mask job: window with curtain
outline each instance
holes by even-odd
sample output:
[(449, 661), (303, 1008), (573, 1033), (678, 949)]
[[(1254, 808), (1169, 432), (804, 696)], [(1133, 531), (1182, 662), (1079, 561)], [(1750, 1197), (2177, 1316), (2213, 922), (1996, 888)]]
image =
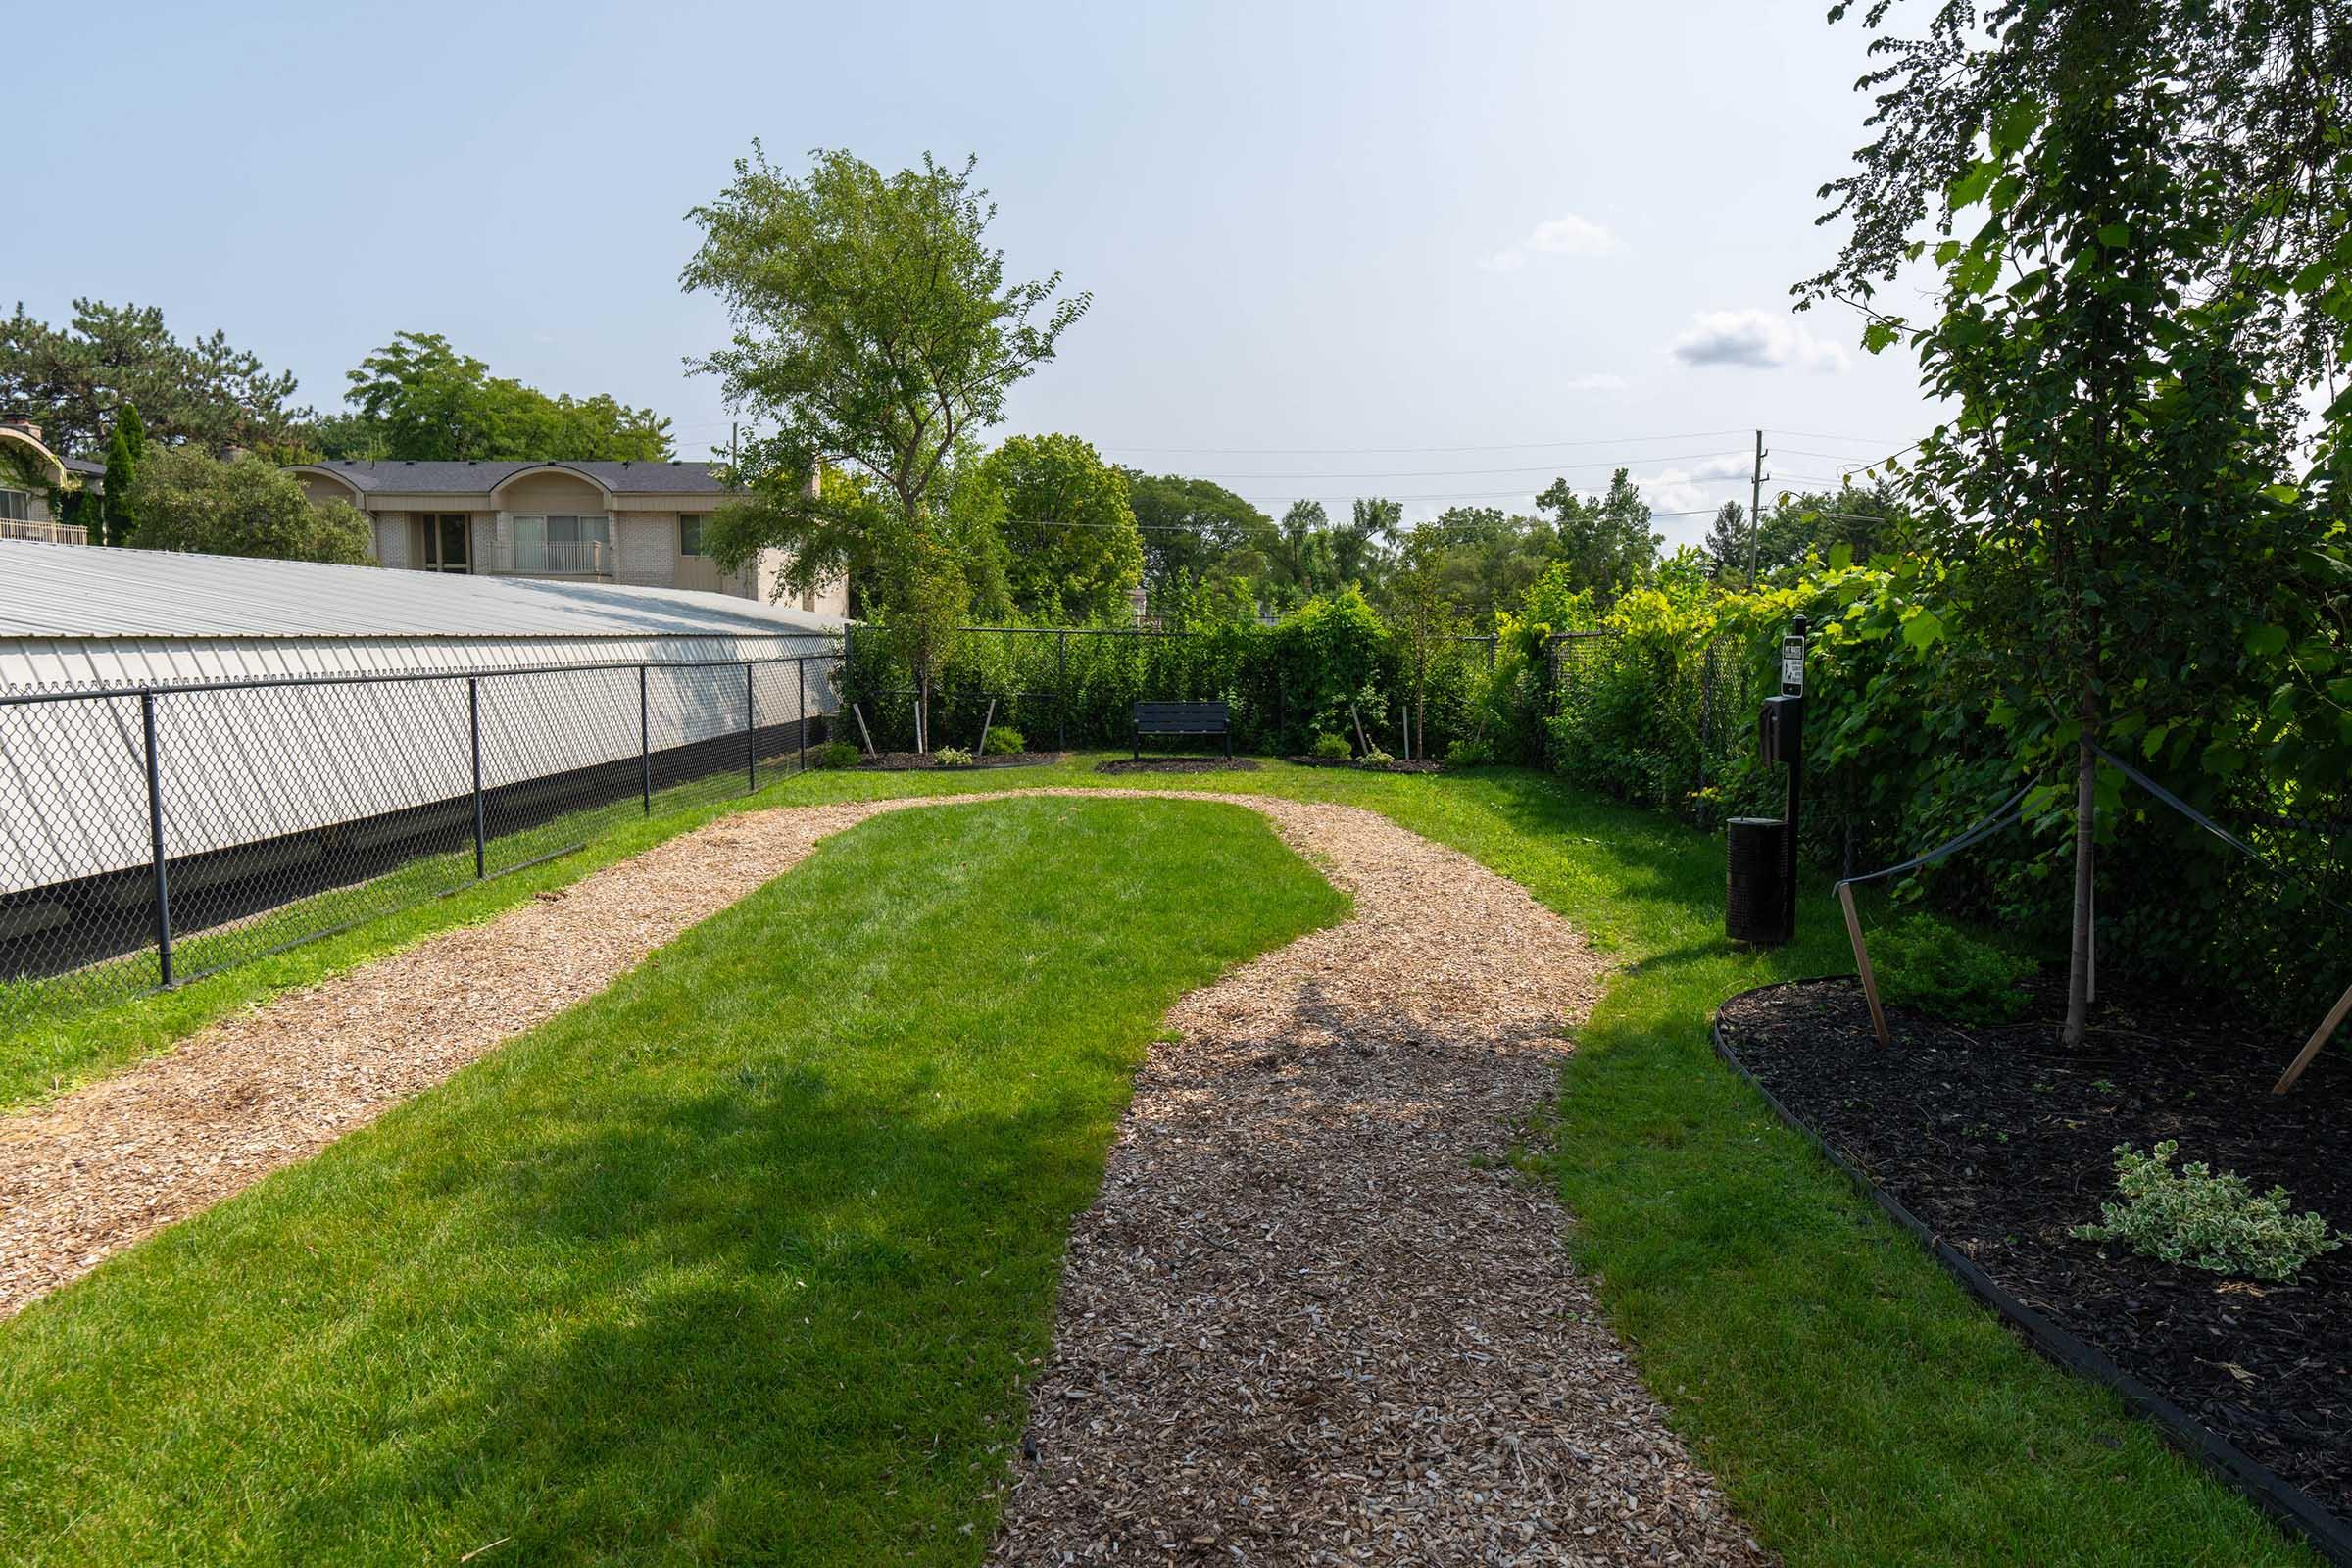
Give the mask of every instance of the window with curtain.
[(702, 542), (704, 518), (701, 514), (682, 514), (679, 517), (679, 554), (685, 557), (701, 557), (704, 553)]
[(21, 521), (30, 521), (31, 496), (29, 492), (0, 488), (0, 520)]
[(514, 517), (514, 569), (524, 571), (582, 572), (610, 569), (610, 518), (602, 514), (546, 514)]

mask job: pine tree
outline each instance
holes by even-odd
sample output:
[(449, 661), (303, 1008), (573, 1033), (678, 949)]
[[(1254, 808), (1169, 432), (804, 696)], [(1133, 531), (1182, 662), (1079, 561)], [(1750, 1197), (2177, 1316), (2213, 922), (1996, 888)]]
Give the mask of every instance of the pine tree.
[(104, 538), (93, 538), (90, 542), (122, 546), (130, 544), (136, 529), (135, 504), (130, 493), (145, 453), (144, 425), (134, 404), (124, 403), (117, 415), (107, 447), (104, 504), (97, 518), (103, 525)]

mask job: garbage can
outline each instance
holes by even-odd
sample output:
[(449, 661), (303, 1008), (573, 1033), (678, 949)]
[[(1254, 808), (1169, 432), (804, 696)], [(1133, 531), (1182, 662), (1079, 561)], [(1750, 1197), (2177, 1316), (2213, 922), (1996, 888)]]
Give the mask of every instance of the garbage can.
[(1727, 934), (1732, 940), (1763, 945), (1777, 945), (1789, 941), (1788, 905), (1785, 889), (1787, 824), (1778, 818), (1733, 818), (1727, 825)]

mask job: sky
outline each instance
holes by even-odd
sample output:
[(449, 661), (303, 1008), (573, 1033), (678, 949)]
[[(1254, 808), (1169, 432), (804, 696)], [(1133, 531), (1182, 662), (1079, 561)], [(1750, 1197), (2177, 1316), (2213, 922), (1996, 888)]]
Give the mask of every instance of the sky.
[[(840, 146), (884, 169), (977, 154), (1010, 277), (1061, 276), (1094, 301), (1055, 360), (1015, 390), (1001, 433), (1071, 431), (1126, 465), (1214, 478), (1277, 514), (1295, 498), (1398, 497), (1415, 520), (1457, 501), (1523, 509), (1555, 475), (1596, 490), (1624, 464), (1661, 514), (1701, 511), (1747, 493), (1755, 427), (1765, 428), (1767, 490), (1810, 487), (1913, 441), (1934, 421), (1906, 352), (1862, 353), (1858, 318), (1842, 306), (1791, 314), (1788, 289), (1836, 254), (1815, 194), (1864, 139), (1863, 30), (1823, 23), (1824, 0), (1690, 3), (894, 5), (416, 3), (129, 3), (12, 8), (16, 59), (74, 63), (52, 84), (105, 107), (17, 117), (0, 187), (22, 223), (5, 254), (0, 297), (61, 321), (76, 296), (158, 305), (181, 336), (217, 329), (301, 380), (300, 402), (337, 406), (349, 368), (399, 330), (438, 331), (499, 372), (554, 392), (608, 393), (671, 416), (683, 457), (724, 447), (731, 416), (714, 381), (684, 367), (726, 339), (724, 311), (676, 282), (698, 236), (687, 211), (719, 192), (756, 136), (782, 163)], [(1660, 516), (1670, 543), (1703, 536), (1705, 515)]]

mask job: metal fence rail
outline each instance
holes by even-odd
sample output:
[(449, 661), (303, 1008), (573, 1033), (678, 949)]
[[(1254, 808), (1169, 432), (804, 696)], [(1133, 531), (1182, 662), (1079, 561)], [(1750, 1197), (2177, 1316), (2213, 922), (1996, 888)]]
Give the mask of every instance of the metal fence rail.
[(0, 1026), (178, 985), (573, 850), (616, 822), (737, 795), (803, 768), (838, 705), (839, 648), (727, 662), (600, 663), (518, 669), (313, 677), (0, 696)]

